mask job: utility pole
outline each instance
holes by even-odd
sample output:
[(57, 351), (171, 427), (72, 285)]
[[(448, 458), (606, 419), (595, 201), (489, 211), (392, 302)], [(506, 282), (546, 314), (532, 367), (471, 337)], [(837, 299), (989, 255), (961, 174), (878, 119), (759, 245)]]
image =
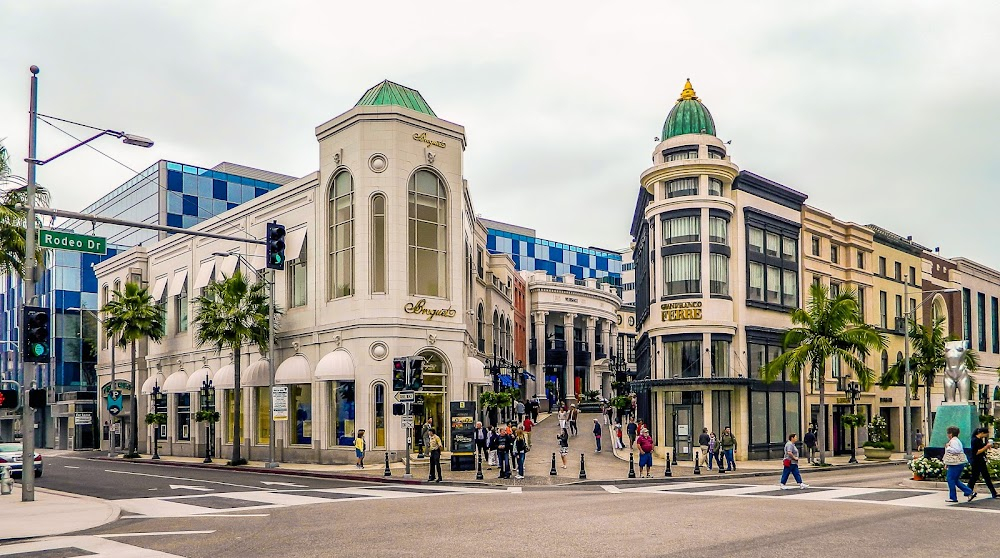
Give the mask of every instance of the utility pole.
[(269, 277), (268, 283), (269, 299), (268, 336), (269, 391), (272, 399), (271, 404), (269, 442), (269, 459), (265, 466), (267, 468), (276, 468), (279, 466), (275, 459), (275, 425), (273, 403), (273, 391), (275, 384), (275, 366), (274, 343), (274, 284), (275, 270), (267, 270), (261, 274), (261, 278)]
[[(35, 296), (34, 274), (35, 270), (35, 213), (37, 125), (37, 93), (39, 68), (32, 64), (30, 71), (32, 75), (30, 80), (29, 133), (27, 169), (27, 205), (25, 235), (25, 247), (23, 276), (23, 295), (25, 302), (22, 306), (23, 317), (23, 307), (31, 303)], [(29, 352), (23, 333), (20, 340), (24, 381), (24, 398), (22, 422), (22, 501), (27, 502), (34, 501), (34, 455), (35, 445), (34, 412), (29, 403), (29, 393), (32, 388), (36, 374), (36, 364), (26, 363), (22, 357)]]
[(912, 437), (911, 428), (911, 370), (909, 360), (910, 356), (908, 331), (911, 320), (915, 322), (915, 317), (911, 314), (915, 312), (915, 308), (910, 308), (908, 293), (908, 283), (915, 279), (907, 273), (904, 283), (904, 302), (908, 311), (904, 313), (906, 317), (903, 324), (904, 334), (904, 360), (905, 374), (904, 378), (905, 390), (904, 443), (904, 458), (908, 460), (912, 459), (911, 441)]

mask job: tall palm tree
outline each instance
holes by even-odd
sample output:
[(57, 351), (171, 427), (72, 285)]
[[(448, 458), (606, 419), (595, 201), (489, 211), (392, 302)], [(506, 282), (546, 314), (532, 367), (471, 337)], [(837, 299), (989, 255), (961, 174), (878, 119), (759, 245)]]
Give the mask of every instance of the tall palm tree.
[(147, 289), (134, 282), (127, 282), (122, 290), (115, 290), (112, 294), (112, 300), (106, 303), (102, 310), (105, 315), (104, 321), (105, 327), (110, 337), (118, 342), (122, 348), (130, 346), (132, 359), (131, 370), (132, 394), (130, 404), (131, 437), (129, 450), (125, 457), (138, 457), (138, 420), (136, 374), (137, 362), (137, 342), (143, 338), (159, 343), (164, 335), (164, 322), (162, 314)]
[[(26, 210), (20, 209), (28, 203), (27, 186), (23, 178), (12, 175), (7, 150), (0, 144), (0, 273), (15, 275), (22, 275), (24, 266)], [(36, 186), (35, 203), (42, 206), (47, 205), (49, 200), (49, 193), (44, 187)], [(41, 265), (43, 254), (42, 250), (36, 248), (36, 260)], [(42, 222), (36, 218), (36, 224), (40, 226)]]
[(796, 309), (791, 312), (791, 319), (794, 325), (786, 332), (783, 342), (783, 352), (764, 368), (763, 379), (768, 382), (778, 379), (787, 372), (792, 381), (799, 381), (804, 371), (808, 370), (810, 376), (819, 382), (820, 407), (818, 421), (818, 440), (821, 464), (825, 464), (826, 410), (825, 393), (825, 363), (831, 358), (838, 358), (853, 369), (862, 387), (867, 390), (873, 382), (873, 371), (866, 365), (865, 360), (873, 349), (887, 347), (887, 339), (872, 327), (864, 323), (855, 293), (849, 289), (831, 299), (825, 286), (813, 284), (810, 291), (810, 299), (804, 309)]
[[(931, 420), (930, 389), (934, 384), (937, 374), (945, 368), (945, 343), (957, 339), (944, 333), (944, 318), (937, 318), (928, 327), (913, 320), (908, 320), (909, 334), (911, 347), (910, 364), (911, 376), (910, 397), (916, 394), (921, 381), (925, 386), (924, 395), (924, 412), (928, 430), (932, 427)], [(902, 385), (905, 380), (905, 359), (890, 366), (879, 378), (879, 384), (882, 389), (887, 389), (892, 386)], [(971, 373), (979, 368), (979, 354), (970, 348), (964, 355), (964, 363)]]
[[(228, 463), (234, 466), (247, 463), (241, 456), (241, 387), (240, 352), (244, 344), (256, 345), (261, 354), (266, 354), (269, 336), (276, 330), (275, 324), (269, 324), (269, 298), (266, 283), (262, 281), (251, 282), (238, 268), (229, 278), (223, 276), (223, 280), (209, 285), (202, 296), (195, 299), (198, 309), (194, 322), (197, 326), (196, 339), (198, 345), (213, 344), (220, 353), (224, 348), (232, 350), (234, 371), (234, 412), (232, 460)], [(277, 316), (280, 312), (276, 307), (273, 313)]]

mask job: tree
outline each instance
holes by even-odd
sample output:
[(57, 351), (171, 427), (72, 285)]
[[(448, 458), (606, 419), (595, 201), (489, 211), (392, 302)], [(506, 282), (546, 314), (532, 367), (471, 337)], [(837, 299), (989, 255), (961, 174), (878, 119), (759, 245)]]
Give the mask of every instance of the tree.
[[(911, 379), (910, 394), (916, 394), (920, 382), (925, 385), (925, 398), (924, 409), (927, 426), (931, 428), (930, 397), (930, 389), (934, 384), (937, 374), (946, 367), (945, 352), (945, 343), (957, 339), (945, 335), (942, 318), (937, 318), (928, 327), (912, 319), (908, 320), (909, 333), (911, 349), (910, 362)], [(905, 359), (890, 366), (879, 378), (879, 384), (882, 389), (887, 389), (892, 386), (903, 385), (905, 381)], [(965, 352), (964, 361), (970, 373), (976, 371), (979, 366), (979, 356), (974, 350), (970, 349)]]
[(765, 367), (762, 376), (767, 383), (777, 380), (786, 372), (792, 381), (798, 382), (802, 376), (802, 372), (808, 370), (809, 376), (819, 382), (820, 405), (817, 440), (820, 450), (820, 463), (825, 464), (826, 411), (825, 394), (825, 363), (831, 358), (838, 358), (853, 369), (862, 388), (866, 390), (873, 384), (873, 371), (866, 365), (865, 360), (873, 349), (887, 347), (887, 339), (872, 327), (864, 323), (855, 293), (849, 289), (831, 299), (825, 286), (813, 284), (810, 290), (810, 299), (804, 308), (796, 309), (791, 312), (792, 327), (785, 334), (783, 342), (783, 352)]
[(131, 346), (131, 371), (132, 393), (130, 404), (131, 437), (129, 450), (125, 457), (138, 457), (138, 422), (136, 377), (137, 369), (137, 342), (143, 338), (159, 343), (163, 337), (165, 332), (163, 316), (147, 289), (134, 282), (127, 282), (124, 286), (124, 290), (117, 290), (112, 293), (112, 300), (106, 303), (102, 310), (105, 315), (104, 324), (109, 336), (123, 348)]
[[(12, 174), (6, 149), (0, 144), (0, 273), (21, 276), (24, 268), (26, 211), (20, 208), (26, 206), (28, 199), (25, 179)], [(44, 206), (48, 204), (49, 194), (45, 188), (36, 185), (35, 200), (36, 205)], [(43, 250), (36, 248), (36, 260), (40, 266), (43, 259)], [(36, 218), (36, 224), (40, 227), (41, 221)]]
[[(256, 345), (261, 354), (266, 354), (269, 336), (276, 331), (276, 324), (269, 324), (269, 297), (265, 282), (259, 281), (251, 283), (238, 268), (229, 278), (223, 277), (223, 281), (212, 283), (206, 288), (203, 295), (195, 299), (198, 309), (194, 322), (197, 326), (196, 339), (197, 345), (213, 344), (220, 353), (224, 348), (232, 350), (234, 370), (234, 401), (233, 450), (230, 465), (236, 466), (247, 463), (241, 456), (241, 388), (240, 353), (244, 344)], [(274, 313), (277, 317), (281, 312), (275, 307)]]

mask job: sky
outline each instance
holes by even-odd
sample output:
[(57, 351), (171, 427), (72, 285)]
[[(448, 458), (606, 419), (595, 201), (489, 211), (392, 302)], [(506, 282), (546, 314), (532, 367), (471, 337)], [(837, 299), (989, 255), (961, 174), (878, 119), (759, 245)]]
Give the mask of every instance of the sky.
[[(808, 203), (846, 221), (877, 224), (951, 257), (964, 256), (1000, 270), (997, 250), (1000, 160), (991, 145), (1000, 126), (999, 1), (973, 0), (954, 5), (922, 0), (869, 2), (850, 1), (568, 2), (404, 2), (112, 1), (3, 1), (5, 28), (0, 37), (0, 138), (10, 152), (14, 173), (25, 174), (30, 64), (41, 67), (38, 112), (153, 138), (155, 147), (141, 150), (106, 137), (93, 145), (137, 171), (162, 158), (211, 168), (223, 160), (301, 177), (319, 168), (314, 127), (351, 108), (368, 88), (386, 78), (419, 90), (439, 117), (466, 127), (465, 173), (478, 214), (536, 229), (540, 237), (586, 246), (626, 248), (641, 174), (649, 165), (664, 120), (688, 77), (712, 115), (736, 165), (809, 195)], [(37, 181), (52, 190), (54, 207), (77, 211), (133, 176), (128, 169), (85, 147), (39, 170)], [(43, 159), (74, 143), (72, 139), (40, 123), (38, 145)], [(88, 130), (58, 125), (81, 138)]]

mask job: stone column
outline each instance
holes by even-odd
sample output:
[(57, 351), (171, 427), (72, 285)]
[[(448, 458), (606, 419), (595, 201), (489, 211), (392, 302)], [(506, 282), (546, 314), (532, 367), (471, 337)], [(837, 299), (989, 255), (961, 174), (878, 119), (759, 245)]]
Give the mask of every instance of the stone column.
[(593, 390), (595, 386), (600, 390), (600, 380), (595, 381), (596, 328), (597, 324), (597, 318), (592, 316), (587, 316), (585, 324), (585, 334), (584, 339), (588, 346), (588, 351), (591, 356), (587, 379), (588, 388)]
[(534, 373), (536, 378), (535, 383), (535, 392), (540, 400), (544, 400), (546, 395), (545, 392), (545, 374), (544, 369), (545, 365), (546, 345), (546, 317), (548, 313), (543, 311), (533, 312), (533, 325), (535, 334), (536, 346), (536, 363)]
[(571, 313), (563, 314), (564, 324), (564, 336), (567, 353), (566, 365), (564, 371), (564, 383), (567, 403), (575, 403), (576, 399), (575, 394), (575, 376), (574, 372), (575, 368), (575, 340), (574, 321), (577, 315)]

